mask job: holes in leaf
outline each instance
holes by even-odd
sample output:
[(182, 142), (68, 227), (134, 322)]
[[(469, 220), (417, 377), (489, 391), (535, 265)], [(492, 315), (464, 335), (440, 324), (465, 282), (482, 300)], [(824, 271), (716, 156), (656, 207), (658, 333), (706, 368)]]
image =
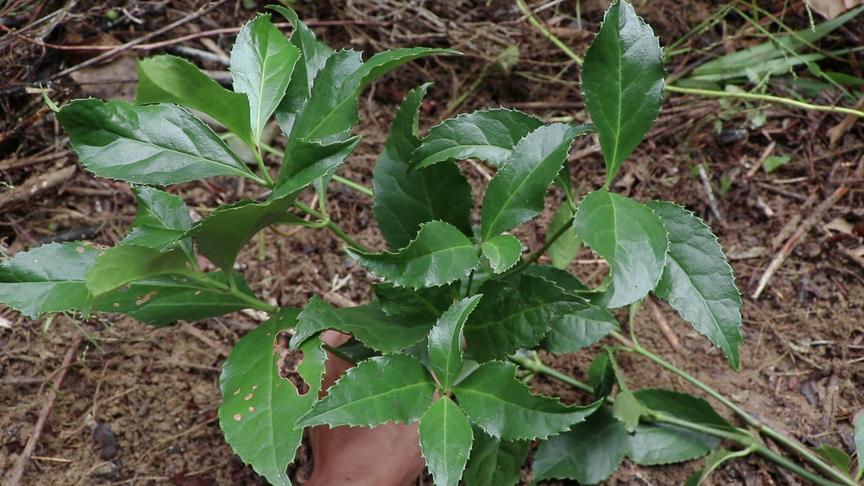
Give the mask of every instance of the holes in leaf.
[(277, 335), (275, 342), (275, 351), (279, 357), (278, 364), (278, 369), (280, 377), (289, 381), (296, 389), (299, 395), (302, 396), (308, 393), (310, 389), (308, 384), (299, 373), (298, 368), (303, 361), (304, 355), (300, 349), (289, 349), (290, 334), (286, 332), (282, 332)]

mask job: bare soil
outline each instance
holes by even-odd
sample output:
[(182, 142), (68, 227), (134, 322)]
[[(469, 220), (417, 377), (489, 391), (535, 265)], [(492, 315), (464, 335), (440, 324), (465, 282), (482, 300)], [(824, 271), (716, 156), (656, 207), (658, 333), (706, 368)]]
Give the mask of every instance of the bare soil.
[[(654, 130), (626, 164), (615, 188), (639, 200), (666, 199), (683, 204), (707, 220), (728, 252), (745, 301), (741, 372), (732, 371), (718, 351), (660, 302), (657, 316), (647, 308), (636, 321), (639, 341), (725, 394), (757, 416), (811, 446), (826, 444), (852, 451), (851, 416), (864, 406), (864, 266), (846, 253), (861, 246), (864, 229), (864, 124), (854, 124), (832, 148), (827, 132), (844, 119), (838, 114), (797, 111), (775, 105), (732, 103), (703, 98), (674, 96), (668, 99)], [(31, 322), (9, 309), (0, 310), (0, 478), (8, 474), (22, 452), (69, 345), (83, 337), (27, 470), (23, 484), (172, 484), (184, 486), (265, 483), (235, 457), (223, 440), (216, 418), (219, 367), (233, 344), (259, 321), (253, 312), (157, 329), (119, 316), (76, 317), (61, 315)], [(528, 25), (511, 2), (498, 1), (429, 2), (425, 9), (393, 0), (297, 3), (298, 10), (332, 46), (371, 51), (410, 45), (454, 46), (466, 56), (420, 61), (377, 83), (360, 99), (363, 141), (341, 174), (367, 184), (396, 104), (411, 87), (428, 80), (436, 81), (424, 106), (425, 128), (454, 112), (499, 105), (517, 107), (547, 119), (564, 116), (585, 120), (576, 66)], [(45, 110), (34, 83), (102, 52), (94, 50), (60, 50), (0, 33), (0, 174), (8, 187), (0, 190), (0, 249), (9, 254), (49, 241), (87, 239), (108, 245), (121, 239), (134, 214), (134, 201), (125, 185), (93, 177), (79, 168), (55, 119)], [(323, 231), (285, 227), (264, 232), (264, 254), (252, 243), (241, 256), (248, 282), (266, 299), (284, 306), (301, 306), (315, 293), (339, 302), (364, 302), (370, 296), (369, 277), (342, 254), (340, 241)], [(58, 11), (62, 12), (26, 34), (50, 44), (100, 46), (124, 43), (196, 10), (200, 2), (173, 0), (162, 2), (35, 2), (29, 11), (0, 19), (18, 28)], [(152, 51), (128, 51), (120, 58), (51, 82), (51, 96), (58, 104), (80, 96), (130, 97), (135, 76), (134, 58), (177, 48), (173, 45)], [(681, 37), (720, 6), (697, 1), (657, 0), (638, 6), (666, 45)], [(580, 27), (573, 18), (577, 2), (555, 4), (541, 15), (576, 52), (583, 52), (602, 18), (602, 1), (582, 1)], [(368, 198), (347, 188), (334, 187), (329, 205), (332, 217), (368, 246), (382, 248)], [(842, 184), (850, 192), (822, 216), (778, 271), (758, 301), (749, 295), (795, 225)], [(262, 195), (236, 179), (218, 178), (176, 188), (194, 209)], [(714, 477), (715, 484), (796, 484), (788, 475), (757, 458), (724, 464)], [(583, 138), (572, 150), (573, 183), (581, 195), (603, 183), (603, 169), (596, 138)], [(699, 462), (651, 469), (626, 463), (606, 484), (681, 484)], [(237, 26), (252, 16), (237, 0), (154, 40), (159, 41), (198, 31)], [(621, 363), (632, 387), (664, 387), (697, 392), (643, 359), (625, 356)], [(574, 355), (544, 356), (548, 363), (581, 379), (598, 348)], [(793, 161), (774, 172), (748, 171), (770, 145)], [(742, 27), (740, 19), (732, 19), (683, 45), (703, 48)], [(216, 56), (230, 51), (233, 34), (180, 43)], [(600, 279), (607, 268), (586, 250), (571, 269), (589, 281)], [(531, 249), (541, 246), (549, 213), (517, 233)], [(540, 376), (533, 383), (537, 390), (580, 402), (586, 397)], [(843, 47), (864, 37), (864, 24), (843, 27), (830, 41)], [(681, 73), (707, 55), (696, 51), (675, 57), (668, 71)], [(806, 11), (793, 6), (785, 10), (785, 21), (797, 29), (807, 25)], [(303, 448), (295, 468), (297, 483), (308, 476), (311, 460)], [(713, 212), (704, 183), (694, 168), (703, 163), (717, 202)], [(464, 163), (477, 191), (485, 183), (484, 168)], [(720, 50), (750, 46), (753, 37), (727, 37)], [(519, 46), (519, 61), (508, 67), (499, 55), (509, 45)], [(218, 61), (201, 58), (193, 61), (210, 70), (225, 71)], [(680, 343), (677, 350), (659, 328), (664, 320)], [(41, 180), (64, 169), (75, 174), (43, 185)], [(782, 13), (789, 3), (776, 1), (761, 6)], [(35, 187), (21, 198), (12, 187)], [(765, 116), (765, 124), (756, 127), (754, 114)], [(847, 232), (831, 230), (839, 221)]]

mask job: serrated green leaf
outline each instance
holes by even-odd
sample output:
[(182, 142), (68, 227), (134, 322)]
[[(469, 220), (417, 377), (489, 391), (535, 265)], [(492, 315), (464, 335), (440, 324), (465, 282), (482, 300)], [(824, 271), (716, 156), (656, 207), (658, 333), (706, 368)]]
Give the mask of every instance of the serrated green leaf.
[[(228, 281), (223, 272), (212, 272), (201, 275), (201, 281), (195, 281), (178, 277), (165, 277), (140, 280), (108, 293), (101, 298), (97, 310), (103, 312), (122, 313), (141, 321), (160, 326), (172, 323), (179, 320), (195, 321), (227, 314), (250, 307), (248, 301), (214, 287), (228, 287)], [(240, 274), (235, 274), (233, 278), (238, 289), (254, 300), (254, 295)]]
[(404, 355), (378, 356), (365, 361), (352, 368), (334, 385), (328, 391), (328, 395), (314, 405), (312, 410), (299, 419), (295, 426), (302, 427), (327, 424), (331, 426), (346, 425), (373, 427), (388, 422), (411, 423), (417, 421), (429, 407), (435, 390), (435, 384), (428, 372), (418, 360)]
[(274, 348), (277, 335), (295, 326), (297, 309), (284, 309), (242, 338), (233, 349), (224, 364), (220, 380), (223, 402), (219, 409), (220, 425), (227, 441), (239, 457), (274, 485), (291, 485), (285, 469), (292, 462), (303, 435), (302, 429), (293, 429), (295, 420), (310, 410), (317, 398), (321, 385), (326, 355), (319, 340), (310, 341), (298, 351), (293, 351), (287, 363), (295, 373), (291, 382), (281, 377), (278, 362), (280, 358)]
[(439, 220), (422, 224), (415, 240), (397, 252), (369, 253), (350, 248), (346, 250), (351, 257), (366, 267), (369, 271), (398, 285), (415, 288), (443, 285), (465, 277), (477, 266), (479, 260), (476, 249), (471, 241), (455, 227)]
[(516, 368), (514, 364), (494, 361), (482, 365), (453, 388), (460, 406), (474, 423), (481, 427), (487, 433), (494, 437), (510, 440), (541, 439), (563, 432), (593, 413), (599, 407), (600, 401), (586, 406), (566, 406), (557, 399), (533, 394), (527, 386), (515, 379)]
[(539, 481), (546, 479), (571, 479), (583, 484), (595, 484), (605, 480), (613, 474), (623, 460), (628, 450), (628, 434), (623, 424), (614, 417), (608, 408), (604, 407), (587, 418), (585, 422), (576, 425), (569, 431), (542, 442), (534, 456), (534, 480)]
[(512, 267), (519, 261), (523, 247), (521, 241), (516, 237), (512, 235), (497, 235), (482, 243), (481, 248), (483, 254), (488, 260), (494, 273), (501, 273)]
[(502, 108), (474, 112), (469, 114), (463, 114), (447, 120), (432, 128), (411, 157), (415, 169), (425, 168), (442, 161), (453, 160), (462, 160), (472, 158), (486, 161), (497, 167), (502, 166), (508, 159), (513, 149), (520, 140), (543, 124), (539, 119), (519, 111)]
[(191, 261), (195, 259), (191, 241), (182, 237), (192, 227), (192, 220), (188, 208), (182, 198), (163, 191), (145, 186), (132, 186), (138, 205), (138, 211), (129, 232), (121, 243), (148, 247), (162, 251), (176, 245), (180, 247)]
[(480, 287), (479, 292), (486, 295), (466, 324), (464, 331), (469, 350), (473, 358), (481, 362), (505, 357), (520, 348), (528, 348), (539, 344), (548, 331), (552, 320), (557, 316), (556, 311), (565, 297), (557, 286), (543, 279), (523, 275), (504, 280), (489, 280)]
[(291, 43), (271, 22), (270, 15), (264, 13), (242, 27), (236, 39), (230, 58), (230, 65), (234, 90), (239, 93), (244, 93), (248, 99), (251, 132), (254, 142), (259, 143), (264, 128), (284, 96), (296, 63), (300, 56), (300, 50)]
[(429, 332), (428, 339), (428, 353), (431, 367), (443, 389), (448, 390), (462, 372), (463, 360), (461, 345), (464, 325), (469, 316), (475, 309), (482, 296), (478, 294), (461, 300), (455, 303), (443, 313)]
[(628, 198), (601, 189), (587, 195), (581, 202), (577, 210), (574, 225), (576, 231), (593, 250), (610, 263), (612, 281), (609, 288), (603, 296), (600, 303), (610, 308), (625, 306), (642, 298), (655, 288), (663, 272), (669, 243), (666, 231), (660, 218), (647, 207)]
[(294, 201), (294, 197), (285, 197), (262, 202), (257, 202), (246, 200), (220, 207), (204, 219), (195, 224), (187, 234), (197, 240), (200, 252), (223, 270), (232, 271), (237, 255), (242, 248), (258, 231), (272, 224), (297, 222), (297, 218), (286, 211)]
[(455, 285), (415, 289), (395, 286), (391, 284), (383, 283), (374, 286), (374, 293), (385, 313), (392, 316), (400, 316), (410, 319), (417, 319), (429, 321), (434, 321), (458, 299), (458, 293)]
[(851, 457), (842, 450), (826, 444), (824, 444), (814, 449), (818, 453), (831, 464), (840, 470), (844, 472), (850, 471), (852, 461)]
[[(582, 241), (577, 234), (571, 220), (574, 214), (569, 205), (565, 203), (559, 206), (554, 215), (547, 229), (546, 238), (547, 242), (560, 231), (565, 231), (562, 235), (550, 245), (547, 251), (553, 266), (559, 269), (564, 269), (568, 268), (573, 260), (578, 254), (582, 244)], [(564, 230), (565, 225), (568, 227)]]
[(513, 486), (520, 480), (521, 466), (527, 454), (531, 442), (525, 441), (505, 441), (489, 436), (478, 427), (474, 427), (474, 444), (468, 464), (462, 476), (467, 486)]
[(592, 361), (589, 367), (588, 375), (590, 384), (594, 390), (593, 396), (597, 398), (602, 398), (608, 396), (617, 382), (614, 369), (608, 352), (605, 351), (598, 354)]
[(738, 369), (740, 365), (738, 349), (742, 341), (741, 297), (735, 285), (732, 270), (716, 238), (704, 222), (690, 211), (669, 202), (653, 202), (648, 205), (662, 221), (669, 235), (670, 245), (666, 265), (661, 279), (654, 292), (659, 297), (665, 300), (701, 333), (706, 336), (723, 351), (733, 368)]
[(864, 410), (857, 412), (854, 418), (854, 438), (858, 467), (856, 475), (855, 474), (856, 480), (860, 481), (863, 476), (864, 478)]
[(90, 243), (78, 242), (52, 243), (17, 253), (0, 264), (0, 303), (15, 309), (29, 317), (34, 318), (46, 313), (88, 309), (89, 293), (84, 281), (86, 273), (93, 264), (99, 252)]
[(600, 30), (587, 51), (582, 72), (582, 80), (587, 109), (598, 132), (607, 170), (607, 188), (619, 169), (622, 161), (635, 149), (647, 132), (660, 110), (665, 74), (662, 51), (651, 27), (638, 17), (630, 4), (624, 0), (617, 0), (607, 12)]
[(571, 145), (576, 136), (587, 133), (587, 127), (557, 123), (538, 128), (527, 135), (515, 146), (510, 156), (489, 183), (484, 195), (481, 213), (481, 234), (484, 241), (531, 219), (539, 214), (543, 208), (543, 201), (548, 188), (565, 162)]
[[(642, 465), (659, 465), (686, 461), (705, 455), (718, 444), (719, 440), (715, 437), (674, 426), (660, 423), (655, 424), (641, 423), (636, 429), (635, 433), (630, 437), (628, 456), (636, 463)], [(643, 406), (651, 410), (658, 411), (677, 418), (695, 423), (722, 429), (733, 429), (732, 425), (714, 411), (705, 400), (683, 393), (666, 390), (652, 389), (642, 389), (632, 393)]]
[(635, 396), (632, 392), (622, 389), (617, 393), (613, 407), (614, 417), (622, 422), (626, 431), (631, 433), (635, 431), (636, 427), (639, 423), (642, 416), (649, 411)]
[(176, 249), (165, 252), (146, 247), (133, 245), (111, 247), (98, 255), (96, 260), (86, 273), (85, 280), (87, 288), (94, 297), (98, 297), (132, 282), (149, 278), (167, 275), (184, 276), (198, 276), (182, 250)]
[(310, 337), (326, 329), (333, 329), (350, 334), (366, 345), (380, 352), (390, 353), (402, 350), (422, 340), (427, 334), (434, 323), (434, 319), (425, 320), (407, 319), (401, 316), (389, 316), (382, 309), (380, 304), (374, 303), (361, 306), (337, 309), (329, 305), (318, 296), (314, 296), (300, 314), (297, 328), (290, 345), (295, 349)]
[(93, 98), (72, 101), (58, 112), (57, 116), (70, 138), (70, 143), (85, 168), (99, 176), (136, 183), (155, 185), (170, 185), (213, 176), (243, 176), (262, 183), (210, 128), (186, 111), (174, 105), (164, 104), (140, 106), (120, 101), (104, 102)]
[(428, 84), (413, 89), (403, 100), (392, 123), (388, 139), (373, 171), (373, 205), (377, 223), (390, 248), (402, 248), (415, 237), (421, 224), (433, 220), (441, 220), (451, 224), (465, 233), (470, 234), (471, 187), (456, 165), (444, 165), (424, 170), (412, 170), (409, 163), (411, 154), (420, 144), (417, 131), (419, 109)]
[(469, 456), (473, 441), (473, 432), (468, 420), (456, 404), (448, 397), (444, 396), (434, 402), (420, 420), (419, 432), (421, 449), (427, 465), (433, 477), (436, 486), (458, 486), (461, 477)]
[(562, 310), (560, 317), (552, 321), (550, 330), (546, 338), (547, 348), (550, 352), (563, 353), (573, 353), (596, 343), (612, 331), (621, 329), (617, 320), (608, 310), (591, 305), (574, 304), (568, 307), (566, 311)]
[(269, 199), (272, 200), (294, 195), (311, 184), (324, 178), (329, 179), (343, 162), (356, 148), (360, 140), (360, 136), (356, 136), (328, 143), (320, 142), (300, 142), (294, 149), (292, 160), (283, 162), (282, 180), (274, 189)]
[(568, 295), (575, 297), (579, 297), (592, 292), (589, 288), (576, 277), (572, 274), (564, 270), (552, 266), (531, 264), (524, 270), (524, 274), (534, 277), (540, 278), (554, 284), (563, 292)]
[(249, 118), (249, 102), (244, 94), (227, 90), (193, 64), (182, 58), (171, 55), (160, 55), (140, 60), (138, 66), (139, 81), (135, 100), (137, 104), (173, 103), (205, 113), (223, 125), (249, 145), (253, 144)]

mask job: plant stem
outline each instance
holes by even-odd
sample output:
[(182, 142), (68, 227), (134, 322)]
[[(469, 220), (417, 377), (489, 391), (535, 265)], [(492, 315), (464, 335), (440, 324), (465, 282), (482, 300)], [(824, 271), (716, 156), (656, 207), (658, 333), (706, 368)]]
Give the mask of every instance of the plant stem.
[(575, 216), (569, 219), (555, 234), (545, 242), (543, 246), (510, 270), (504, 273), (501, 278), (504, 278), (524, 270), (528, 266), (535, 262), (561, 237), (565, 234), (568, 229), (572, 226), (575, 219)]
[(266, 166), (264, 162), (260, 146), (256, 146), (254, 153), (259, 170), (261, 173), (263, 178), (266, 182), (268, 187), (274, 187), (274, 182), (268, 171)]
[(572, 59), (579, 65), (583, 64), (583, 59), (574, 52), (563, 42), (543, 25), (536, 17), (523, 0), (516, 0), (516, 4), (522, 13), (527, 16), (529, 22), (543, 35)]
[(272, 314), (278, 311), (279, 307), (270, 304), (261, 300), (255, 296), (247, 294), (238, 288), (236, 284), (232, 284), (233, 280), (229, 280), (229, 284), (222, 284), (214, 280), (202, 277), (199, 273), (191, 273), (183, 274), (188, 278), (206, 287), (220, 291), (226, 295), (230, 295), (248, 304), (252, 308)]
[(309, 215), (327, 222), (325, 226), (333, 232), (338, 237), (347, 243), (352, 248), (365, 252), (369, 251), (369, 250), (350, 236), (337, 224), (318, 211), (298, 201), (294, 201), (293, 206)]
[[(801, 476), (818, 485), (833, 486), (837, 484), (820, 477), (796, 464), (770, 449), (745, 431), (724, 430), (680, 419), (660, 412), (653, 411), (643, 419), (654, 422), (670, 424), (732, 441)], [(530, 359), (524, 356), (514, 355), (507, 359), (535, 374), (543, 374), (562, 382), (586, 393), (593, 394), (593, 388), (589, 385), (546, 365), (542, 361)], [(606, 397), (607, 402), (614, 403), (614, 397)]]
[(638, 354), (646, 358), (665, 369), (689, 382), (718, 401), (740, 417), (750, 426), (795, 452), (825, 474), (844, 485), (856, 486), (855, 482), (825, 462), (807, 447), (795, 439), (787, 436), (773, 429), (737, 405), (720, 393), (688, 373), (617, 332), (613, 330), (610, 335), (625, 346), (624, 350)]
[(373, 191), (365, 186), (359, 183), (341, 176), (337, 175), (333, 175), (332, 179), (336, 182), (340, 183), (372, 198), (374, 195)]

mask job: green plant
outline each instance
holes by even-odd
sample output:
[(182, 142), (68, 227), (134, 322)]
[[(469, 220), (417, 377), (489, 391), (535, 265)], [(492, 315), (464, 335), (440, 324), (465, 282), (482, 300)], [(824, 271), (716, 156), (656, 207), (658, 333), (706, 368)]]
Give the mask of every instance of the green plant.
[[(286, 471), (307, 427), (419, 422), (421, 447), (436, 484), (515, 484), (531, 440), (541, 440), (534, 462), (535, 479), (570, 478), (589, 484), (609, 477), (625, 457), (640, 465), (668, 464), (707, 456), (705, 469), (692, 479), (697, 483), (725, 460), (755, 452), (819, 484), (854, 484), (842, 451), (832, 450), (831, 464), (791, 439), (767, 427), (726, 398), (638, 344), (632, 320), (642, 300), (653, 291), (721, 349), (734, 369), (740, 366), (741, 302), (730, 268), (714, 235), (696, 215), (670, 202), (640, 203), (610, 190), (619, 167), (644, 137), (660, 109), (665, 75), (659, 41), (626, 1), (613, 4), (585, 59), (583, 78), (587, 107), (595, 125), (546, 124), (527, 114), (502, 108), (459, 115), (418, 135), (418, 117), (427, 84), (410, 91), (399, 108), (386, 144), (374, 170), (373, 210), (390, 251), (374, 252), (355, 241), (326, 214), (327, 187), (335, 180), (368, 191), (335, 173), (356, 146), (357, 97), (373, 80), (412, 59), (455, 51), (414, 47), (381, 53), (364, 62), (356, 51), (331, 51), (286, 7), (271, 7), (293, 23), (294, 33), (287, 40), (263, 14), (242, 28), (230, 57), (235, 90), (226, 90), (182, 58), (160, 56), (142, 61), (136, 103), (77, 100), (56, 112), (82, 164), (94, 174), (133, 183), (139, 211), (125, 240), (106, 250), (82, 242), (45, 245), (7, 259), (0, 268), (0, 301), (30, 316), (67, 311), (123, 313), (157, 325), (212, 317), (251, 307), (271, 314), (269, 319), (240, 340), (224, 364), (220, 424), (235, 453), (273, 484), (290, 484)], [(279, 224), (327, 229), (346, 242), (346, 254), (379, 278), (371, 304), (337, 309), (316, 296), (303, 309), (281, 308), (258, 299), (234, 267), (239, 250), (262, 228)], [(154, 187), (223, 175), (243, 176), (271, 190), (265, 199), (221, 206), (196, 223), (181, 198)], [(700, 398), (669, 390), (630, 390), (616, 360), (622, 351), (639, 354), (696, 385), (742, 418), (749, 429), (735, 427)], [(597, 130), (607, 168), (606, 183), (578, 201), (570, 184), (569, 147), (575, 138)], [(619, 342), (594, 358), (586, 385), (543, 364), (533, 349), (576, 353), (608, 336)], [(524, 246), (509, 231), (541, 214), (550, 185), (558, 184), (565, 195), (543, 247), (523, 257)], [(517, 378), (521, 370), (551, 376), (595, 396), (588, 405), (565, 405), (555, 398), (535, 395)], [(565, 270), (583, 242), (610, 263), (611, 272), (602, 285), (591, 289)], [(484, 191), (478, 227), (472, 224), (471, 188), (455, 161), (469, 158), (484, 160), (498, 170)], [(251, 148), (258, 170), (252, 170), (187, 108), (206, 113)], [(274, 178), (265, 163), (262, 131), (273, 115), (286, 138), (280, 169)], [(357, 364), (319, 400), (326, 350)], [(787, 446), (825, 475), (820, 476), (766, 447), (761, 434)], [(325, 328), (353, 334), (351, 346), (331, 349), (316, 337)], [(628, 308), (631, 339), (623, 336), (611, 308)], [(305, 205), (299, 197), (310, 189), (318, 196), (319, 210)], [(280, 333), (290, 333), (290, 350), (274, 351)], [(199, 266), (199, 253), (221, 269), (205, 273)], [(721, 439), (739, 446), (734, 452), (719, 447)], [(536, 263), (548, 251), (555, 266)]]

